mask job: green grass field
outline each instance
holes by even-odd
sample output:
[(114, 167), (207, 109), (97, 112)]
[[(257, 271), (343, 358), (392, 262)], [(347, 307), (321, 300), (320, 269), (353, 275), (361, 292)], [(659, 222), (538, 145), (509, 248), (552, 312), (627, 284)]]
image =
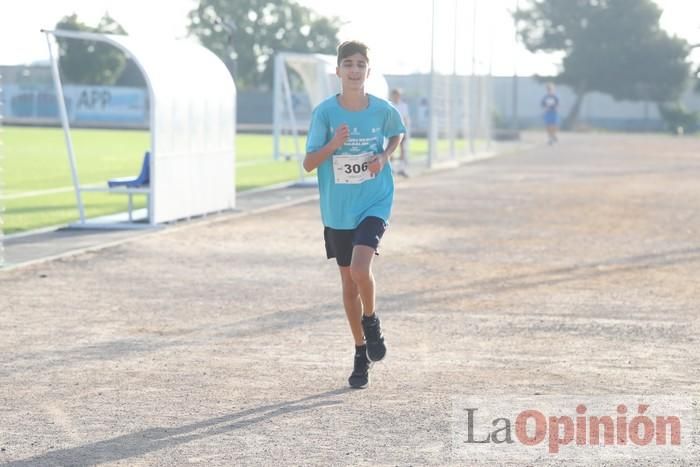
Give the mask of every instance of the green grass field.
[[(79, 219), (62, 129), (58, 128), (4, 127), (2, 131), (3, 147), (2, 175), (3, 189), (0, 194), (5, 210), (2, 217), (4, 234), (11, 234), (43, 227), (70, 223)], [(136, 175), (140, 168), (144, 151), (149, 147), (149, 133), (145, 131), (77, 129), (71, 131), (77, 162), (79, 179), (82, 185), (104, 185), (108, 179)], [(294, 180), (300, 175), (297, 160), (272, 160), (272, 135), (238, 134), (236, 140), (236, 182), (237, 192)], [(87, 218), (126, 211), (127, 196), (104, 193), (83, 193)], [(427, 154), (428, 140), (412, 137), (410, 148), (412, 158)], [(135, 197), (135, 207), (144, 207), (146, 197)], [(293, 146), (290, 139), (283, 142), (283, 149), (291, 150)], [(443, 150), (447, 148), (447, 141), (441, 141), (439, 147)], [(463, 147), (464, 142), (459, 142), (459, 147)]]

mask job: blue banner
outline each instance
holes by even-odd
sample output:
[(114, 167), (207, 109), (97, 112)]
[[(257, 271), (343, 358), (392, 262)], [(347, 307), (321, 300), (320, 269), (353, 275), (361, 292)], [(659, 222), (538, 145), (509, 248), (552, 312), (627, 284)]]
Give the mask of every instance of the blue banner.
[[(64, 96), (70, 124), (98, 126), (148, 126), (148, 94), (146, 89), (137, 88), (102, 86), (87, 86), (65, 85)], [(5, 85), (3, 94), (6, 123), (18, 122), (25, 123), (60, 123), (57, 101), (53, 86), (39, 85), (14, 85)]]

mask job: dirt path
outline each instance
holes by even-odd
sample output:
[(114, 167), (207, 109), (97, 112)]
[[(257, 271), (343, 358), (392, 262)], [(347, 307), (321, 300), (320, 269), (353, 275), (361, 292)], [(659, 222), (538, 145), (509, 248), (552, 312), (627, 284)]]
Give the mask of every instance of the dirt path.
[[(565, 135), (561, 143), (412, 179), (398, 189), (394, 217), (375, 267), (379, 290), (378, 303), (389, 345), (388, 359), (372, 368), (370, 389), (355, 392), (345, 388), (352, 361), (352, 343), (340, 302), (338, 273), (324, 257), (318, 207), (311, 203), (284, 210), (149, 237), (92, 254), (0, 274), (0, 464), (23, 465), (463, 465), (478, 461), (464, 459), (453, 442), (456, 397), (499, 398), (537, 396), (652, 394), (696, 397), (699, 391), (700, 215), (700, 161), (697, 140), (655, 136)], [(697, 464), (693, 452), (676, 464)], [(541, 460), (556, 464), (561, 458), (544, 456)]]

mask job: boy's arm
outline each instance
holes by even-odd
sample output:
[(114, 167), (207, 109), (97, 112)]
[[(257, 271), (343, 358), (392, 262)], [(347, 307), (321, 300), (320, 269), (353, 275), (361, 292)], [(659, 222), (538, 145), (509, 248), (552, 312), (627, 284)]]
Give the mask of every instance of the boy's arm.
[(313, 171), (332, 154), (345, 143), (349, 136), (349, 128), (347, 124), (343, 124), (338, 127), (332, 139), (327, 144), (317, 151), (307, 153), (304, 159), (303, 164), (304, 169), (308, 172)]
[(393, 153), (399, 145), (403, 138), (403, 134), (399, 134), (388, 138), (388, 143), (386, 149), (380, 154), (369, 164), (368, 169), (372, 174), (376, 174), (380, 172), (388, 161)]
[(393, 153), (399, 145), (404, 136), (403, 134), (399, 134), (388, 138), (388, 143), (386, 148), (381, 155), (384, 159), (385, 164), (388, 161)]

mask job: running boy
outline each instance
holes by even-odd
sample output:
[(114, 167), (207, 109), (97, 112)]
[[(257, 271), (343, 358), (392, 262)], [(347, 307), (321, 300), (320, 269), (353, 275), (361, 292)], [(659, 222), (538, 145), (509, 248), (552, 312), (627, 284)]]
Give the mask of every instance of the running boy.
[(317, 170), (326, 253), (328, 258), (335, 258), (340, 270), (344, 308), (355, 343), (354, 369), (348, 380), (351, 387), (362, 388), (368, 386), (370, 362), (382, 360), (386, 352), (379, 319), (375, 312), (375, 282), (371, 266), (389, 219), (393, 202), (394, 184), (389, 158), (399, 144), (405, 131), (398, 111), (385, 100), (365, 93), (365, 84), (370, 72), (367, 45), (356, 41), (347, 41), (338, 46), (336, 74), (341, 82), (341, 92), (320, 103), (314, 110), (307, 138), (306, 156), (303, 164), (306, 171)]

